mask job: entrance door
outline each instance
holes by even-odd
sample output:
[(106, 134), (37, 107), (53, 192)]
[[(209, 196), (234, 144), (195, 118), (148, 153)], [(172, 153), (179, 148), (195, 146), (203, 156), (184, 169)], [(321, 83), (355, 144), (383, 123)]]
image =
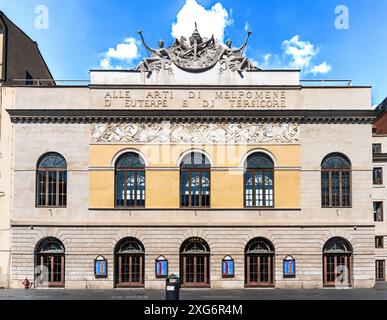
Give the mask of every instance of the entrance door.
[(183, 282), (185, 286), (199, 287), (203, 287), (207, 286), (208, 282), (208, 264), (209, 260), (207, 255), (183, 255)]
[(144, 247), (140, 241), (134, 238), (125, 238), (118, 243), (115, 250), (115, 287), (144, 287), (144, 262), (145, 252)]
[(341, 238), (333, 238), (325, 244), (323, 251), (323, 282), (325, 287), (351, 286), (351, 266), (352, 250), (348, 242)]
[(246, 281), (248, 286), (261, 287), (266, 287), (274, 285), (273, 278), (273, 256), (266, 254), (250, 254), (252, 255), (247, 255), (246, 259), (247, 269), (247, 277)]
[(268, 240), (264, 238), (255, 238), (248, 243), (245, 249), (245, 283), (247, 287), (270, 287), (274, 286), (274, 264), (275, 250), (273, 244)]
[(181, 279), (183, 287), (209, 287), (210, 283), (210, 254), (209, 247), (206, 242), (202, 239), (198, 238), (192, 238), (185, 241), (182, 246), (181, 251)]
[(376, 260), (376, 281), (385, 281), (385, 260)]
[(342, 255), (326, 254), (324, 257), (324, 286), (331, 287), (339, 285), (350, 285), (350, 255)]
[(118, 257), (118, 265), (119, 263), (118, 270), (118, 281), (117, 286), (122, 287), (143, 287), (143, 255), (137, 255), (123, 254)]
[(53, 238), (49, 238), (42, 241), (42, 243), (38, 246), (36, 254), (35, 287), (64, 287), (65, 283), (65, 254), (64, 247), (61, 242), (57, 239)]
[(40, 254), (40, 260), (41, 272), (47, 272), (48, 286), (51, 287), (64, 287), (64, 256), (59, 254), (52, 255), (50, 254)]

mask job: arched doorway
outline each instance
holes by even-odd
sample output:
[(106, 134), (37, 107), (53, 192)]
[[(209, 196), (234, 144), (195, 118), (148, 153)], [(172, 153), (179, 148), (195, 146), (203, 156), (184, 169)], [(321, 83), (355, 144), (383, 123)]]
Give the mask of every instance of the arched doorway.
[(275, 252), (273, 244), (269, 240), (262, 238), (257, 238), (250, 241), (247, 245), (245, 251), (245, 278), (246, 286), (251, 287), (270, 287), (274, 286), (274, 262)]
[(35, 286), (38, 287), (64, 287), (65, 283), (65, 250), (63, 245), (58, 239), (54, 238), (46, 238), (39, 243), (36, 250)]
[(324, 245), (323, 252), (323, 281), (325, 287), (350, 286), (351, 284), (351, 269), (352, 249), (349, 243), (344, 239), (336, 237), (331, 239)]
[(115, 287), (144, 287), (144, 262), (145, 252), (144, 247), (140, 241), (134, 238), (125, 238), (119, 242), (116, 246), (115, 251)]
[(210, 287), (210, 249), (206, 241), (200, 238), (190, 238), (183, 243), (181, 247), (180, 254), (180, 272), (181, 276), (182, 286), (187, 287)]

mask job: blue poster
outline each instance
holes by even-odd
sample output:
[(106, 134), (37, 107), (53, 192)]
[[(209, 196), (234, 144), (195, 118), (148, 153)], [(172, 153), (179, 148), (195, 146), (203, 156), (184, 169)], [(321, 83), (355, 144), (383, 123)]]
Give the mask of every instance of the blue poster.
[(161, 277), (166, 277), (168, 274), (168, 262), (165, 260), (157, 260), (156, 263), (156, 276)]
[(295, 276), (295, 261), (293, 260), (285, 260), (284, 263), (284, 276), (293, 277)]
[(95, 276), (100, 277), (106, 277), (107, 275), (107, 261), (105, 260), (95, 260)]
[(223, 276), (234, 276), (234, 261), (232, 260), (223, 260), (222, 265), (222, 272)]

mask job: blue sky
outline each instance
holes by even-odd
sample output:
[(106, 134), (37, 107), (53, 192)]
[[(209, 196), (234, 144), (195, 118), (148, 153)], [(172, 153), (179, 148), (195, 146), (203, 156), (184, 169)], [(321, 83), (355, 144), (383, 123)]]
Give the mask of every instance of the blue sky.
[[(193, 32), (193, 21), (198, 20), (200, 33), (214, 33), (225, 40), (231, 38), (236, 47), (243, 43), (246, 29), (254, 31), (246, 54), (263, 68), (303, 68), (302, 79), (352, 79), (356, 85), (373, 85), (373, 105), (381, 102), (387, 95), (387, 40), (387, 0), (316, 0), (312, 1), (290, 0), (222, 0), (218, 1), (206, 0), (146, 0), (142, 1), (128, 0), (0, 0), (0, 9), (33, 39), (37, 41), (47, 63), (56, 79), (88, 79), (88, 70), (98, 68), (129, 68), (135, 66), (146, 53), (139, 41), (137, 31), (143, 30), (146, 41), (153, 47), (157, 46), (157, 40), (161, 38), (169, 45), (173, 42), (172, 29), (175, 35)], [(338, 5), (345, 5), (348, 9), (349, 29), (338, 30), (335, 26), (335, 21), (338, 15), (334, 11)], [(45, 5), (48, 9), (48, 29), (35, 28), (36, 20), (40, 15), (34, 11), (38, 5)]]

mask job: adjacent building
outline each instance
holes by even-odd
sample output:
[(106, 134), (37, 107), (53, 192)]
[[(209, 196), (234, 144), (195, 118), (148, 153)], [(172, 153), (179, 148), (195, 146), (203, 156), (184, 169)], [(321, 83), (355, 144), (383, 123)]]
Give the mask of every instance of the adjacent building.
[(152, 54), (142, 62), (136, 70), (91, 70), (88, 86), (46, 86), (8, 83), (2, 87), (4, 124), (2, 129), (7, 157), (2, 167), (11, 174), (4, 187), (9, 210), (11, 256), (9, 274), (9, 287), (19, 288), (26, 277), (39, 286), (89, 289), (94, 288), (164, 288), (166, 274), (179, 274), (184, 288), (240, 289), (245, 288), (309, 288), (340, 287), (371, 288), (380, 277), (381, 261), (386, 259), (384, 251), (375, 247), (376, 237), (385, 234), (377, 209), (372, 215), (375, 201), (384, 202), (385, 190), (375, 186), (375, 167), (380, 155), (372, 157), (371, 148), (382, 138), (373, 133), (373, 124), (378, 114), (371, 106), (371, 86), (355, 86), (348, 82), (316, 84), (300, 81), (300, 70), (259, 70), (242, 54), (248, 38), (241, 48), (235, 50), (229, 40), (224, 46), (215, 39), (204, 39), (196, 29), (189, 39), (178, 39), (169, 47), (151, 48), (142, 40)]
[(52, 76), (39, 50), (37, 43), (34, 41), (12, 22), (4, 13), (0, 11), (0, 82), (8, 84), (33, 85), (54, 85)]
[(9, 283), (10, 251), (10, 239), (11, 185), (11, 148), (12, 142), (9, 134), (11, 129), (9, 119), (9, 115), (2, 106), (5, 91), (1, 88), (5, 85), (32, 85), (53, 86), (55, 83), (47, 66), (38, 48), (37, 43), (32, 40), (0, 11), (0, 106), (1, 110), (0, 119), (0, 287), (7, 287)]
[(387, 114), (386, 112), (387, 98), (377, 108), (378, 116), (374, 123), (373, 134), (373, 144), (372, 148), (373, 156), (373, 200), (375, 228), (375, 244), (376, 250), (375, 263), (376, 281), (386, 281), (386, 270), (387, 250), (384, 243), (387, 233), (387, 226), (384, 211), (385, 204), (387, 200), (387, 194), (384, 174), (387, 169)]

